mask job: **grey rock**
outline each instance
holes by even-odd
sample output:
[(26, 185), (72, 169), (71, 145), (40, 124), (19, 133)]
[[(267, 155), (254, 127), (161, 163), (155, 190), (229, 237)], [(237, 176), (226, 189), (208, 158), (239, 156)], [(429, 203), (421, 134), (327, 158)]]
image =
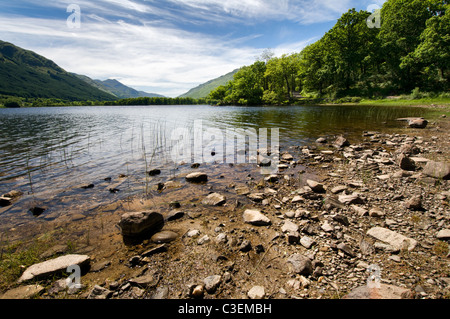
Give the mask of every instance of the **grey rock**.
[(423, 129), (427, 127), (428, 123), (428, 121), (422, 118), (418, 118), (416, 119), (411, 119), (408, 121), (408, 125), (410, 128), (414, 128)]
[(340, 202), (347, 205), (354, 204), (364, 204), (364, 201), (360, 198), (358, 194), (354, 193), (355, 194), (347, 195), (340, 195), (338, 198), (339, 202)]
[(131, 285), (140, 287), (141, 288), (152, 288), (156, 287), (160, 279), (160, 276), (155, 272), (147, 274), (134, 278), (130, 279), (129, 282)]
[(247, 252), (251, 250), (252, 248), (251, 242), (248, 240), (244, 240), (239, 247), (239, 250), (243, 252)]
[(247, 223), (257, 226), (266, 226), (271, 224), (271, 223), (270, 219), (257, 210), (252, 210), (248, 209), (243, 213), (244, 222)]
[(162, 287), (158, 287), (155, 292), (150, 299), (159, 300), (167, 299), (169, 294), (169, 288), (166, 286)]
[(449, 240), (450, 238), (450, 229), (443, 229), (441, 230), (436, 234), (436, 238), (443, 240)]
[(360, 216), (364, 216), (368, 215), (368, 210), (362, 207), (355, 205), (351, 205), (351, 207), (355, 213), (356, 213)]
[(343, 299), (410, 299), (410, 293), (409, 295), (410, 290), (392, 285), (388, 285), (381, 283), (379, 288), (369, 288), (368, 285), (362, 286), (355, 289), (350, 292), (350, 293), (343, 297)]
[(315, 242), (311, 237), (307, 236), (303, 236), (300, 240), (300, 244), (307, 249), (310, 249), (315, 243)]
[(204, 279), (204, 286), (206, 291), (210, 294), (216, 293), (215, 292), (220, 285), (222, 281), (222, 276), (218, 275), (212, 275), (214, 276), (210, 276)]
[(404, 248), (411, 251), (416, 247), (417, 241), (411, 238), (410, 238), (388, 229), (380, 227), (373, 227), (367, 231), (367, 235), (374, 237), (376, 239), (393, 247), (397, 250), (400, 250)]
[(317, 139), (316, 142), (316, 143), (320, 144), (324, 144), (327, 143), (327, 139), (323, 137), (321, 137)]
[(225, 204), (226, 200), (225, 196), (222, 195), (217, 193), (213, 193), (209, 195), (202, 201), (203, 206), (204, 205), (215, 206), (221, 206)]
[(161, 244), (162, 243), (168, 243), (173, 241), (177, 239), (179, 235), (175, 232), (171, 231), (162, 231), (155, 234), (151, 237), (151, 241), (155, 243)]
[(40, 294), (44, 291), (44, 287), (40, 285), (28, 285), (26, 286), (22, 286), (9, 290), (3, 294), (0, 298), (1, 299), (8, 299), (10, 300), (15, 299), (19, 300), (20, 299), (29, 299), (34, 297)]
[(86, 255), (66, 255), (40, 263), (32, 265), (26, 269), (18, 281), (20, 283), (35, 279), (48, 277), (54, 275), (58, 273), (65, 272), (69, 266), (78, 266), (81, 268), (87, 268), (90, 263), (90, 257)]
[(429, 161), (426, 165), (423, 171), (424, 174), (431, 177), (439, 179), (449, 180), (450, 178), (450, 163)]
[(313, 180), (307, 180), (307, 184), (314, 192), (319, 193), (325, 193), (326, 191), (323, 184)]
[(308, 275), (312, 274), (313, 270), (313, 268), (311, 260), (307, 257), (297, 253), (290, 256), (287, 261), (291, 266), (293, 272), (294, 272), (301, 275)]
[(60, 244), (55, 246), (54, 246), (47, 250), (43, 253), (40, 256), (41, 259), (46, 259), (55, 255), (57, 255), (64, 254), (68, 249), (67, 245), (64, 245)]
[(331, 191), (333, 194), (337, 194), (341, 192), (345, 191), (349, 188), (346, 186), (340, 185), (342, 186), (337, 186), (331, 189)]
[(342, 136), (340, 136), (334, 141), (333, 146), (337, 148), (342, 148), (348, 146), (350, 146), (350, 144), (348, 140)]
[(298, 232), (299, 228), (300, 227), (296, 224), (288, 220), (286, 220), (281, 228), (281, 229), (283, 233), (294, 232)]
[(181, 211), (175, 210), (172, 211), (167, 214), (166, 219), (168, 221), (172, 221), (177, 220), (183, 217), (184, 217), (185, 213)]
[(344, 243), (341, 243), (337, 245), (337, 247), (338, 249), (351, 257), (355, 257), (355, 253), (353, 251), (350, 246)]
[(422, 197), (418, 195), (411, 198), (405, 202), (405, 207), (408, 209), (416, 211), (421, 210), (423, 210), (422, 201)]
[(99, 272), (105, 269), (111, 265), (111, 261), (105, 260), (107, 261), (99, 262), (97, 263), (92, 266), (90, 270), (92, 272)]
[(87, 299), (107, 299), (111, 297), (113, 293), (113, 292), (105, 288), (98, 285), (95, 285), (94, 287), (89, 294)]
[(263, 299), (265, 296), (265, 288), (262, 286), (254, 286), (249, 290), (247, 294), (250, 299), (254, 300)]

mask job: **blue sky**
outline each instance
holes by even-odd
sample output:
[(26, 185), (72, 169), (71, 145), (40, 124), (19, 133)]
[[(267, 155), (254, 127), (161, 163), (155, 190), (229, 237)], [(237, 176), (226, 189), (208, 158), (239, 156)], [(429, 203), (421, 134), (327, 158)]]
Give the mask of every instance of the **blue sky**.
[[(307, 45), (320, 39), (335, 23), (340, 16), (349, 9), (366, 10), (372, 4), (382, 5), (385, 0), (276, 0), (162, 0), (53, 0), (49, 1), (35, 0), (0, 0), (0, 39), (36, 52), (52, 60), (67, 71), (86, 75), (92, 78), (104, 80), (112, 78), (137, 89), (173, 97), (179, 96), (195, 86), (227, 73), (241, 66), (252, 64), (268, 47), (278, 56), (285, 53), (299, 52)], [(80, 25), (74, 29), (72, 11), (67, 12), (68, 6), (74, 4), (80, 8)]]

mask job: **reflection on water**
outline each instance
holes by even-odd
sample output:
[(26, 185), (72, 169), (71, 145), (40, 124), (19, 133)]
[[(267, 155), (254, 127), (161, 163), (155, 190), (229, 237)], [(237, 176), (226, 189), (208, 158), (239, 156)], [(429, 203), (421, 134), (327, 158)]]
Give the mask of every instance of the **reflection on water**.
[[(170, 140), (173, 131), (178, 128), (192, 129), (195, 120), (201, 120), (205, 129), (209, 127), (223, 130), (239, 128), (249, 129), (280, 128), (280, 145), (285, 146), (306, 144), (320, 136), (342, 134), (359, 137), (364, 130), (381, 130), (398, 125), (394, 120), (399, 117), (424, 116), (424, 109), (406, 108), (355, 106), (257, 107), (163, 106), (133, 107), (92, 107), (0, 109), (0, 195), (13, 189), (23, 191), (31, 199), (65, 208), (66, 198), (76, 189), (78, 193), (81, 185), (94, 183), (96, 187), (84, 195), (87, 201), (111, 200), (141, 191), (148, 180), (145, 173), (152, 168), (162, 168), (160, 179), (164, 180), (180, 173), (171, 153), (174, 142)], [(127, 175), (126, 186), (127, 191), (115, 194), (105, 191), (124, 182), (118, 176)]]

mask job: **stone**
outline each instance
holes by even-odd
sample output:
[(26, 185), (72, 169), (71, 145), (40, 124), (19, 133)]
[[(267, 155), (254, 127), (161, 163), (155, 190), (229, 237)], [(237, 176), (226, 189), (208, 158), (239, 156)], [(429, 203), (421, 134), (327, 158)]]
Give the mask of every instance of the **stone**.
[(225, 196), (222, 195), (217, 193), (213, 193), (209, 195), (202, 201), (203, 206), (204, 205), (215, 206), (221, 206), (225, 204), (226, 200)]
[(12, 202), (10, 198), (2, 197), (0, 197), (0, 207), (6, 207), (12, 205)]
[(133, 278), (128, 281), (131, 285), (140, 287), (141, 288), (152, 288), (156, 287), (160, 279), (160, 276), (156, 273), (150, 273), (134, 278)]
[(44, 287), (40, 285), (29, 285), (25, 286), (22, 286), (9, 290), (3, 294), (0, 298), (1, 299), (6, 299), (10, 300), (15, 299), (15, 300), (26, 299), (30, 299), (39, 295), (44, 291)]
[(251, 224), (255, 226), (266, 226), (271, 224), (271, 223), (270, 219), (257, 210), (252, 210), (248, 209), (243, 213), (244, 222), (247, 223)]
[(161, 170), (159, 169), (153, 169), (148, 172), (149, 176), (156, 176), (161, 174)]
[(428, 123), (428, 121), (422, 118), (418, 118), (416, 119), (411, 119), (408, 121), (408, 125), (410, 128), (414, 128), (423, 129), (427, 127)]
[(298, 243), (300, 239), (300, 235), (299, 232), (295, 231), (288, 231), (286, 235), (287, 242), (290, 244), (296, 244)]
[(402, 170), (409, 171), (415, 171), (416, 169), (416, 165), (414, 161), (410, 159), (407, 155), (403, 154), (400, 154), (397, 158), (397, 163), (400, 167)]
[(178, 238), (178, 234), (176, 232), (170, 231), (162, 231), (155, 234), (151, 237), (151, 241), (158, 244), (164, 243), (168, 243), (173, 241), (177, 239)]
[(350, 144), (348, 140), (342, 136), (340, 136), (334, 141), (333, 146), (336, 148), (343, 148), (347, 146), (350, 146)]
[(236, 185), (235, 190), (238, 196), (239, 195), (246, 195), (250, 194), (250, 190), (249, 187), (245, 186), (237, 186)]
[(89, 294), (87, 299), (107, 299), (111, 297), (113, 293), (113, 292), (105, 288), (98, 285), (95, 285), (94, 287)]
[(337, 245), (337, 247), (338, 249), (351, 257), (355, 257), (355, 254), (352, 249), (348, 245), (344, 243), (341, 243)]
[(294, 204), (296, 203), (300, 203), (304, 202), (304, 198), (302, 196), (298, 195), (294, 197), (291, 202)]
[(364, 204), (364, 201), (360, 198), (358, 194), (354, 193), (355, 194), (347, 195), (340, 195), (338, 198), (339, 202), (340, 202), (343, 204), (349, 205), (352, 204)]
[(323, 184), (320, 183), (316, 181), (312, 180), (307, 180), (307, 184), (314, 192), (319, 193), (325, 193), (326, 191)]
[(141, 254), (142, 257), (147, 257), (160, 253), (166, 252), (167, 250), (167, 248), (165, 244), (162, 244), (158, 246), (150, 249)]
[(321, 137), (317, 139), (316, 142), (316, 143), (320, 144), (324, 144), (327, 143), (327, 139), (323, 137)]
[(450, 240), (450, 229), (444, 229), (440, 230), (436, 235), (436, 239), (437, 238), (441, 240)]
[(195, 172), (187, 175), (185, 178), (188, 182), (195, 183), (199, 183), (206, 182), (208, 181), (208, 177), (206, 173), (200, 172)]
[(183, 217), (184, 217), (185, 213), (181, 211), (176, 210), (172, 210), (172, 211), (168, 213), (165, 219), (167, 221), (172, 221), (180, 219)]
[(278, 181), (278, 176), (276, 175), (270, 175), (264, 178), (265, 181), (270, 183), (274, 183)]
[(246, 196), (248, 197), (248, 198), (255, 202), (262, 202), (264, 199), (264, 193), (253, 193)]
[(220, 285), (222, 281), (222, 276), (218, 275), (214, 275), (208, 277), (203, 280), (205, 289), (209, 294), (211, 294), (215, 293), (215, 292)]
[(288, 220), (286, 220), (281, 228), (281, 229), (283, 233), (294, 232), (298, 232), (299, 228), (300, 227), (296, 224)]
[(163, 300), (168, 298), (169, 294), (169, 288), (166, 286), (162, 287), (160, 287), (156, 288), (156, 290), (154, 294), (152, 295), (151, 299), (156, 300)]
[(200, 238), (197, 242), (198, 245), (202, 245), (206, 243), (210, 242), (210, 237), (208, 235), (204, 235), (204, 236)]
[(333, 194), (337, 194), (347, 190), (349, 188), (346, 186), (344, 186), (340, 185), (342, 186), (337, 186), (331, 189), (331, 191)]
[(334, 228), (330, 225), (328, 221), (325, 221), (321, 226), (322, 230), (326, 232), (333, 232), (334, 230)]
[(315, 242), (311, 237), (307, 236), (303, 236), (300, 240), (300, 244), (307, 249), (310, 249), (315, 243)]
[(15, 190), (13, 190), (1, 196), (4, 198), (13, 199), (15, 199), (23, 195), (23, 192)]
[(293, 161), (294, 158), (293, 157), (291, 154), (285, 153), (287, 154), (283, 154), (281, 158), (282, 160), (289, 161)]
[(364, 216), (368, 215), (368, 210), (362, 207), (355, 205), (351, 205), (351, 207), (355, 213), (356, 213), (360, 216)]
[(124, 237), (140, 237), (153, 234), (159, 231), (163, 227), (164, 223), (164, 217), (160, 213), (152, 212), (134, 212), (123, 214), (119, 223), (120, 229), (121, 227), (121, 232)]
[(381, 210), (377, 208), (372, 208), (369, 212), (369, 216), (372, 217), (384, 217), (385, 215), (385, 213)]
[(410, 238), (388, 229), (380, 227), (373, 227), (367, 231), (367, 235), (371, 236), (376, 239), (391, 246), (396, 250), (400, 250), (404, 248), (408, 250), (408, 251), (412, 251), (416, 246), (418, 242), (414, 239)]
[(90, 265), (90, 257), (86, 255), (66, 255), (40, 263), (32, 265), (26, 269), (18, 281), (20, 283), (35, 279), (39, 279), (44, 278), (55, 275), (59, 273), (65, 272), (69, 266), (78, 266), (83, 269), (84, 268), (88, 268)]
[(186, 234), (187, 237), (194, 238), (199, 236), (201, 232), (199, 231), (201, 230), (193, 229), (191, 230), (189, 230)]
[(105, 260), (107, 261), (99, 262), (95, 264), (91, 267), (90, 272), (99, 272), (105, 269), (111, 265), (111, 261)]
[(59, 244), (60, 245), (56, 245), (47, 250), (43, 253), (40, 256), (41, 259), (46, 259), (55, 255), (57, 255), (64, 254), (68, 249), (67, 245)]
[(334, 216), (333, 219), (334, 220), (341, 224), (345, 226), (349, 226), (350, 224), (350, 223), (347, 217), (341, 214), (338, 214)]
[(265, 288), (262, 286), (254, 286), (249, 290), (247, 294), (250, 299), (254, 300), (263, 299), (265, 296)]
[(441, 162), (429, 161), (424, 168), (423, 173), (428, 176), (439, 179), (449, 180), (450, 178), (450, 163)]
[(194, 298), (202, 298), (204, 295), (204, 286), (202, 285), (199, 285), (192, 287), (192, 291), (190, 292), (190, 296)]
[(292, 271), (297, 274), (304, 275), (308, 275), (312, 274), (313, 270), (312, 261), (307, 257), (297, 253), (295, 253), (289, 257), (287, 261), (291, 266)]
[(365, 300), (372, 299), (409, 299), (410, 295), (410, 290), (396, 286), (380, 283), (379, 288), (371, 288), (367, 285), (362, 286), (355, 289), (350, 292), (350, 293), (343, 297), (343, 299), (367, 299)]
[(246, 253), (244, 252), (249, 252), (252, 248), (251, 242), (248, 240), (244, 240), (239, 247), (239, 249), (240, 251)]
[(418, 195), (419, 196), (414, 196), (405, 202), (405, 204), (404, 204), (406, 208), (414, 211), (418, 211), (423, 210), (422, 203), (422, 197)]

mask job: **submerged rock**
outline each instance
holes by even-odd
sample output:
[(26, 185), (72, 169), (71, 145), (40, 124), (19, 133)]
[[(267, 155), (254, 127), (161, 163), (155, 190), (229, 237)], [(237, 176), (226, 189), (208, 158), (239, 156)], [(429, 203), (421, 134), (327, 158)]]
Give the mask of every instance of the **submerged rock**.
[(206, 173), (200, 172), (193, 172), (195, 173), (188, 174), (185, 178), (188, 182), (195, 183), (207, 182), (208, 181), (208, 177)]

